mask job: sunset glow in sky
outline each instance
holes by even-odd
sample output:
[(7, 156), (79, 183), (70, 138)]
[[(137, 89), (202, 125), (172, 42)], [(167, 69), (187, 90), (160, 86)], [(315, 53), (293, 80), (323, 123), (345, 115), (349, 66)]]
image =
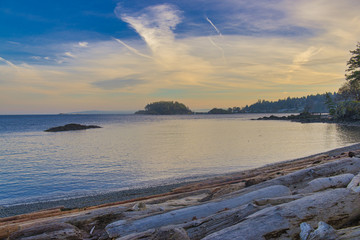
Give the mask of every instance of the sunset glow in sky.
[(360, 39), (360, 1), (356, 0), (177, 0), (170, 1), (148, 0), (65, 0), (58, 1), (39, 0), (0, 0), (0, 114), (71, 112), (89, 110), (140, 110), (148, 103), (160, 100), (174, 100), (182, 102), (194, 110), (216, 107), (244, 106), (255, 102), (259, 99), (274, 100), (290, 97), (295, 97), (337, 90), (344, 82), (346, 63), (350, 56), (349, 50), (353, 50)]

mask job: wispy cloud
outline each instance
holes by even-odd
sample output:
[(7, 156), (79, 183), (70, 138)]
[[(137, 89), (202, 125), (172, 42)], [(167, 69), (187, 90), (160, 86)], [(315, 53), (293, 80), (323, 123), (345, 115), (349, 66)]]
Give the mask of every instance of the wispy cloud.
[(173, 31), (177, 25), (181, 22), (181, 12), (177, 8), (172, 5), (168, 4), (164, 4), (162, 5), (152, 6), (145, 9), (139, 12), (136, 12), (130, 15), (129, 13), (123, 13), (122, 8), (118, 6), (115, 10), (116, 15), (122, 20), (126, 22), (140, 35), (151, 50), (155, 57), (159, 60), (167, 61), (172, 57), (171, 53), (175, 50), (176, 52), (177, 46), (173, 44), (175, 37)]
[(295, 58), (293, 60), (293, 64), (297, 66), (303, 65), (303, 64), (307, 63), (310, 59), (312, 57), (321, 52), (323, 50), (320, 48), (318, 48), (311, 46), (306, 51), (302, 52), (295, 56)]
[(110, 90), (127, 88), (136, 86), (142, 84), (144, 84), (146, 81), (138, 79), (138, 77), (136, 76), (130, 77), (132, 76), (128, 76), (125, 78), (115, 79), (99, 81), (94, 82), (91, 84), (102, 89), (106, 90)]
[(88, 42), (78, 42), (78, 46), (81, 47), (88, 47)]
[[(293, 97), (319, 92), (336, 91), (344, 80), (344, 71), (349, 55), (348, 51), (354, 48), (360, 37), (360, 18), (358, 12), (360, 2), (348, 0), (341, 1), (329, 0), (301, 0), (297, 1), (283, 0), (270, 1), (230, 0), (219, 1), (209, 0), (206, 5), (213, 4), (193, 18), (189, 18), (185, 4), (181, 5), (164, 4), (146, 7), (142, 9), (126, 9), (120, 5), (114, 10), (118, 21), (124, 21), (132, 30), (132, 37), (120, 35), (105, 41), (81, 41), (77, 40), (69, 43), (59, 43), (38, 47), (41, 51), (33, 52), (22, 59), (10, 58), (6, 55), (0, 56), (0, 102), (8, 102), (0, 107), (0, 113), (5, 109), (23, 109), (33, 107), (60, 110), (67, 107), (71, 110), (82, 110), (88, 108), (111, 109), (128, 108), (131, 102), (131, 109), (142, 108), (145, 103), (166, 97), (171, 98), (172, 94), (193, 108), (206, 108), (216, 106), (225, 106), (250, 104), (260, 98), (274, 100), (289, 92)], [(15, 47), (21, 52), (31, 48), (23, 42)], [(211, 13), (211, 18), (204, 19), (204, 12)], [(193, 29), (200, 30), (195, 35)]]
[(76, 58), (76, 57), (73, 53), (69, 52), (65, 52), (64, 55), (64, 56), (72, 58)]

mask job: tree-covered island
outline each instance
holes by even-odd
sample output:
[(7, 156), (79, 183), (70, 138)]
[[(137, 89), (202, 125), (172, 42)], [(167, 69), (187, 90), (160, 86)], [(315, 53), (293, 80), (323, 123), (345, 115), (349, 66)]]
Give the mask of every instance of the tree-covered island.
[(193, 114), (193, 112), (185, 105), (176, 101), (160, 101), (158, 102), (150, 103), (145, 106), (145, 110), (141, 110), (134, 113), (136, 114), (159, 115), (176, 115)]

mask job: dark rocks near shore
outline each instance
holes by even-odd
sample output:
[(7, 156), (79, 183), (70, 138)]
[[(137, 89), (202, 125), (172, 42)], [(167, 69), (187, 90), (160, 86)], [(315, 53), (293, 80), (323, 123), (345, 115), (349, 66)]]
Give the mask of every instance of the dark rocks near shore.
[(297, 115), (282, 116), (278, 116), (272, 115), (268, 117), (262, 117), (252, 120), (287, 120), (295, 122), (308, 123), (313, 123), (317, 122), (322, 123), (335, 123), (335, 121), (331, 118), (328, 117), (328, 115), (315, 114), (307, 113), (301, 113)]
[(70, 123), (72, 124), (67, 124), (63, 126), (61, 126), (50, 128), (44, 131), (47, 132), (54, 132), (69, 131), (84, 130), (94, 128), (101, 128), (100, 126), (92, 125), (85, 125)]

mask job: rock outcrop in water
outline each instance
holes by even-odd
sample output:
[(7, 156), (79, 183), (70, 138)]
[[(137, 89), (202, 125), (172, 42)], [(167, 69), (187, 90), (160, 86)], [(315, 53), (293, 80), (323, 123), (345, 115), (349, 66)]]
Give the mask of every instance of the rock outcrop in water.
[(92, 125), (85, 125), (70, 123), (72, 124), (69, 124), (62, 126), (55, 127), (45, 130), (45, 132), (52, 132), (69, 131), (84, 130), (94, 128), (101, 128), (100, 126)]
[(336, 121), (328, 116), (328, 115), (315, 114), (309, 113), (301, 113), (297, 115), (282, 116), (278, 116), (272, 115), (268, 117), (264, 116), (253, 120), (287, 120), (295, 122), (308, 123), (320, 122), (323, 123), (336, 123)]

